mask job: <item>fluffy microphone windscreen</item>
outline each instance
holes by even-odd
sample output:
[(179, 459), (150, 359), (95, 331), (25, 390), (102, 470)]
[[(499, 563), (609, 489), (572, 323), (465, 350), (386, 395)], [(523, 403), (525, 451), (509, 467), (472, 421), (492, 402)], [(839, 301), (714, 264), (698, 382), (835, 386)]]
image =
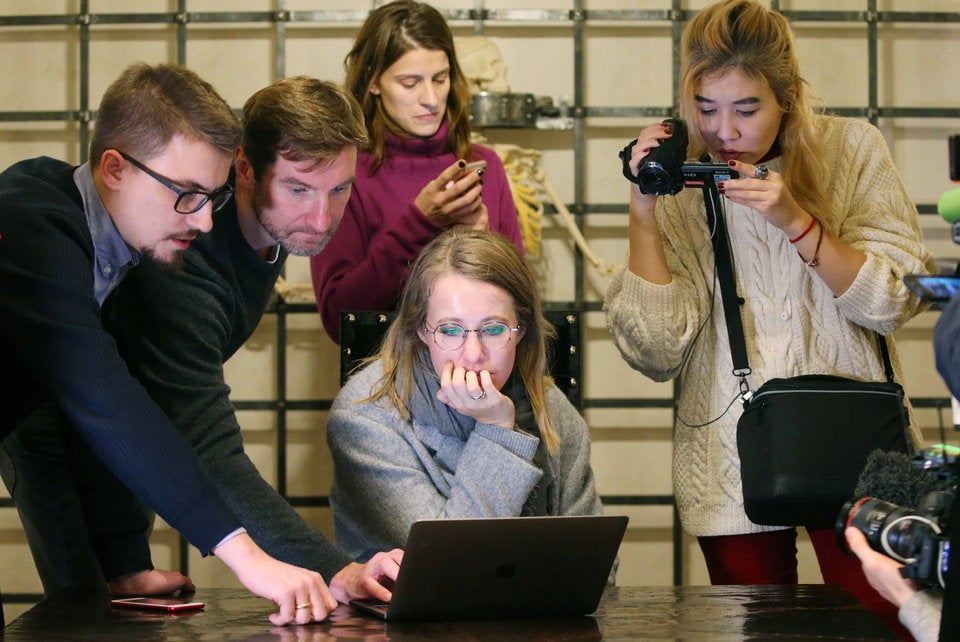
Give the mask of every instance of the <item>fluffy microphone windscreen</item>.
[(897, 505), (912, 508), (916, 507), (920, 499), (928, 493), (941, 488), (942, 484), (934, 473), (917, 468), (909, 457), (905, 453), (875, 450), (869, 456), (854, 491), (856, 497), (866, 496), (874, 497)]

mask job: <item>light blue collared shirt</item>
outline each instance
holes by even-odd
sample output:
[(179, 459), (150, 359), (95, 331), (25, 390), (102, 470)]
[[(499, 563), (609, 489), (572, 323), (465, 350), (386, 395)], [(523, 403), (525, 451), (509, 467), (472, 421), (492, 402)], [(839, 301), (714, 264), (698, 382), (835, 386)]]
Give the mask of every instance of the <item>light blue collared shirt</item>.
[[(101, 307), (109, 294), (115, 288), (131, 269), (139, 264), (142, 254), (138, 252), (132, 252), (116, 228), (96, 191), (89, 163), (84, 163), (75, 170), (73, 178), (82, 198), (87, 223), (93, 240), (95, 260), (93, 269), (95, 296)], [(239, 535), (247, 532), (245, 528), (239, 527), (224, 537), (214, 548), (222, 545)], [(279, 255), (279, 247), (273, 260)]]
[(109, 294), (124, 277), (130, 269), (138, 264), (141, 258), (141, 252), (132, 252), (120, 234), (106, 210), (95, 188), (90, 163), (84, 163), (75, 170), (73, 178), (82, 198), (88, 226), (93, 240), (95, 259), (93, 269), (95, 296), (101, 307)]

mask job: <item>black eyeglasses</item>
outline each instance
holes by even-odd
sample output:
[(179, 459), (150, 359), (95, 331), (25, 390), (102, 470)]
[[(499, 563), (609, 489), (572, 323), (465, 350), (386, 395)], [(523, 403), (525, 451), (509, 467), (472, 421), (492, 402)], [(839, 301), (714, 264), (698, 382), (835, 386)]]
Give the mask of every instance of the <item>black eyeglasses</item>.
[(122, 157), (163, 185), (177, 194), (177, 199), (174, 205), (174, 211), (185, 215), (197, 212), (210, 200), (214, 212), (220, 210), (230, 199), (234, 192), (234, 188), (227, 183), (211, 193), (195, 190), (184, 190), (178, 187), (168, 180), (124, 152), (117, 150)]

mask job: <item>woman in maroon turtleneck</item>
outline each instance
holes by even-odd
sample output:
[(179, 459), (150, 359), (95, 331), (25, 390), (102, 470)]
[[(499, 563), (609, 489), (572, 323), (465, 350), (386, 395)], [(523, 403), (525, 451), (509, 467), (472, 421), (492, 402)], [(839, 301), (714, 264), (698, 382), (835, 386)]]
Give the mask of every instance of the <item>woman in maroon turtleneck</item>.
[[(469, 92), (455, 56), (453, 36), (441, 14), (431, 6), (410, 0), (397, 0), (372, 11), (358, 33), (353, 47), (346, 59), (346, 85), (362, 105), (372, 144), (358, 158), (356, 179), (344, 219), (325, 250), (310, 261), (319, 311), (328, 334), (338, 343), (340, 310), (394, 310), (410, 265), (429, 240), (445, 229), (459, 225), (503, 233), (523, 252), (517, 215), (503, 164), (493, 150), (471, 143), (468, 116)], [(464, 170), (465, 163), (486, 160), (486, 168)]]

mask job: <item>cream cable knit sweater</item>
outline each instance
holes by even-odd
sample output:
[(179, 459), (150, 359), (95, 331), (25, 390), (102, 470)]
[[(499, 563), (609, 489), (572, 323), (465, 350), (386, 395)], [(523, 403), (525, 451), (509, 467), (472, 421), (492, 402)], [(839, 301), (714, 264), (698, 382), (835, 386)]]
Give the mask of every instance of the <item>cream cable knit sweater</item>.
[[(822, 373), (882, 381), (882, 365), (872, 330), (888, 336), (923, 308), (923, 303), (902, 284), (903, 274), (936, 272), (931, 253), (923, 246), (918, 214), (906, 192), (880, 132), (868, 123), (851, 119), (822, 116), (816, 121), (825, 138), (826, 190), (838, 215), (840, 238), (868, 255), (853, 285), (840, 297), (834, 297), (826, 285), (802, 262), (784, 234), (765, 222), (759, 212), (724, 200), (738, 287), (746, 302), (741, 312), (752, 374), (748, 379), (753, 390), (770, 378)], [(739, 381), (732, 375), (731, 356), (701, 191), (689, 189), (663, 199), (660, 224), (673, 282), (655, 286), (624, 269), (609, 286), (605, 301), (609, 328), (620, 353), (632, 367), (658, 382), (680, 377), (679, 418), (691, 425), (713, 422), (698, 429), (676, 422), (673, 464), (674, 492), (684, 528), (692, 536), (730, 535), (778, 529), (752, 524), (743, 510), (735, 427), (743, 408), (736, 399)], [(896, 375), (900, 381), (900, 365), (895, 343), (887, 339)], [(768, 163), (769, 168), (779, 172), (780, 159)]]

